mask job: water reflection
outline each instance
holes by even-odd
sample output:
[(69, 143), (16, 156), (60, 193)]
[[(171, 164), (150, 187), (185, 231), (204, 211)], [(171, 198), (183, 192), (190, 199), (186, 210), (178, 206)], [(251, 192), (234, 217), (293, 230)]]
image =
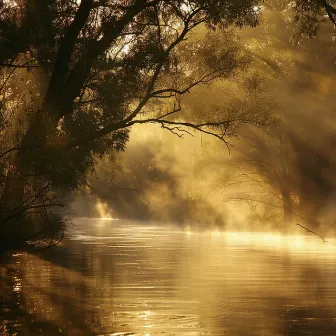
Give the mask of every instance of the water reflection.
[(81, 219), (62, 245), (39, 254), (30, 255), (16, 254), (4, 260), (0, 269), (0, 335), (7, 335), (164, 335), (336, 335), (336, 323), (335, 242), (322, 243), (314, 237), (293, 236), (285, 237), (270, 234), (202, 233), (183, 232), (176, 228), (164, 226), (153, 226), (131, 222)]

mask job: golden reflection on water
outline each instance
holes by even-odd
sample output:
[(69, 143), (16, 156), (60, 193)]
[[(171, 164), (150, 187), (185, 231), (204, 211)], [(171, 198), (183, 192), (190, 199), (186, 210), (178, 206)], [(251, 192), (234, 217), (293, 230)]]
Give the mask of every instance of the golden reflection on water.
[(0, 308), (0, 335), (61, 335), (248, 335), (336, 335), (336, 324), (335, 241), (331, 240), (324, 244), (314, 236), (282, 235), (268, 233), (206, 232), (199, 233), (166, 226), (152, 226), (141, 223), (118, 221), (102, 221), (81, 219), (62, 245), (38, 255), (14, 254), (1, 266)]

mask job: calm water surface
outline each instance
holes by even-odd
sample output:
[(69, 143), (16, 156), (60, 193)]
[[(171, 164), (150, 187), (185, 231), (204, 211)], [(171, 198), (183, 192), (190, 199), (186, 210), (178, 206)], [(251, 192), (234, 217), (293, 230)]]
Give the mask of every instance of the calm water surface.
[(0, 268), (0, 335), (188, 335), (336, 335), (336, 242), (331, 240), (324, 244), (315, 236), (281, 236), (273, 234), (204, 232), (194, 233), (181, 230), (176, 227), (124, 221), (110, 221), (81, 219), (77, 221), (64, 242), (55, 248), (35, 255), (16, 254), (3, 258)]

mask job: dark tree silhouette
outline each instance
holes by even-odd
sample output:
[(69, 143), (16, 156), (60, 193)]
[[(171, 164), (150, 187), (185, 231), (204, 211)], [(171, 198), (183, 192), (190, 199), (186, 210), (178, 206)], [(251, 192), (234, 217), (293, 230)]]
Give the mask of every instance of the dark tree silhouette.
[(209, 39), (199, 43), (192, 33), (197, 29), (231, 26), (255, 26), (258, 22), (258, 1), (250, 0), (242, 2), (232, 1), (192, 0), (186, 1), (144, 0), (112, 1), (84, 0), (80, 1), (38, 0), (27, 0), (18, 2), (0, 1), (0, 45), (1, 105), (4, 131), (0, 134), (2, 143), (1, 226), (1, 245), (8, 247), (19, 231), (21, 241), (33, 237), (35, 241), (45, 241), (63, 226), (58, 208), (63, 207), (62, 196), (65, 191), (72, 190), (82, 183), (86, 172), (93, 167), (95, 159), (108, 151), (124, 149), (128, 138), (128, 130), (133, 124), (155, 123), (181, 136), (194, 130), (213, 135), (226, 143), (225, 133), (231, 120), (203, 120), (196, 123), (188, 120), (183, 116), (181, 98), (194, 87), (218, 78), (230, 76), (242, 63), (237, 46), (231, 43), (214, 48)]

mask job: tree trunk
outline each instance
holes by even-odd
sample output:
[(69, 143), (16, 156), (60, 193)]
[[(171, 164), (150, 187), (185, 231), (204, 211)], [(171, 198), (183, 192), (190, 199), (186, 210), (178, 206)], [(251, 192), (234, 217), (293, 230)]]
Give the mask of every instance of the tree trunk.
[(292, 137), (292, 143), (297, 155), (297, 160), (300, 176), (299, 198), (300, 202), (299, 207), (299, 211), (309, 225), (313, 227), (318, 225), (318, 217), (321, 210), (326, 203), (328, 198), (335, 188), (324, 176), (323, 170), (330, 166), (328, 159), (312, 148), (311, 144), (300, 139)]
[(8, 213), (12, 213), (14, 209), (19, 207), (22, 202), (24, 198), (24, 181), (22, 176), (19, 171), (20, 161), (20, 156), (18, 151), (14, 158), (10, 169), (8, 172), (5, 180), (3, 193), (1, 196), (1, 217), (3, 221)]
[(3, 193), (1, 196), (2, 217), (7, 213), (22, 209), (25, 199), (25, 187), (27, 184), (27, 177), (32, 171), (33, 165), (30, 161), (36, 159), (36, 155), (39, 155), (39, 150), (42, 150), (45, 145), (47, 133), (47, 129), (46, 124), (42, 118), (38, 118), (41, 114), (40, 112), (36, 119), (30, 126), (24, 135), (20, 145), (21, 149), (16, 152), (12, 162), (11, 168), (7, 174), (4, 187)]
[(291, 224), (291, 223), (293, 219), (293, 209), (291, 196), (289, 191), (288, 190), (283, 188), (282, 190), (281, 188), (281, 192), (283, 204), (284, 218), (284, 223), (287, 224)]

